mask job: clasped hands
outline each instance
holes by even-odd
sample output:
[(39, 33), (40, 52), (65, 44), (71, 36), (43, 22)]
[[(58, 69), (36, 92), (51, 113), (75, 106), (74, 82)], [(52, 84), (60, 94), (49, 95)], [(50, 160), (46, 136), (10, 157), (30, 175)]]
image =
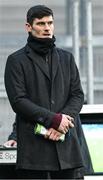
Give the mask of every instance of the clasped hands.
[(56, 130), (52, 128), (49, 128), (45, 136), (46, 139), (49, 139), (54, 141), (58, 141), (60, 138), (62, 134), (66, 134), (67, 133), (69, 129), (74, 127), (74, 122), (73, 124), (74, 120), (71, 116), (64, 114), (62, 114), (62, 119), (58, 129)]

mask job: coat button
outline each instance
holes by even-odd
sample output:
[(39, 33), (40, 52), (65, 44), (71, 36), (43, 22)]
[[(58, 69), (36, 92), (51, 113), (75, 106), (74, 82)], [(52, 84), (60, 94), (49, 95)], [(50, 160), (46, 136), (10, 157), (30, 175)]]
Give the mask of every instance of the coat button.
[(51, 104), (55, 104), (55, 101), (53, 100), (51, 100)]
[(38, 121), (41, 123), (44, 121), (42, 117), (39, 117)]

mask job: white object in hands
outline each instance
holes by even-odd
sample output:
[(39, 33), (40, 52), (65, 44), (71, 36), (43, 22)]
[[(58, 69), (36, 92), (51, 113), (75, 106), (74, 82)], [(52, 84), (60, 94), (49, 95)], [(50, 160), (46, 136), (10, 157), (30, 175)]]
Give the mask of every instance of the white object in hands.
[[(44, 135), (47, 133), (47, 129), (43, 126), (39, 124), (37, 124), (34, 129), (34, 132), (35, 134)], [(63, 142), (65, 139), (65, 134), (62, 134), (59, 140), (61, 140)]]

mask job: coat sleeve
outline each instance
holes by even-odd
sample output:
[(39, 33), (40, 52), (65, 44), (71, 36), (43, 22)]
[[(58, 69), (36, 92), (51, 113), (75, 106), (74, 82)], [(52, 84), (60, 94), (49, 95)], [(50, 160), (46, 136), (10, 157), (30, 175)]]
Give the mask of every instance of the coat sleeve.
[(67, 114), (73, 117), (74, 118), (78, 115), (81, 109), (84, 102), (84, 95), (81, 84), (79, 72), (74, 59), (73, 55), (71, 53), (70, 62), (70, 78), (71, 76), (70, 81), (70, 90), (67, 101), (66, 101), (65, 105), (62, 110), (62, 113)]
[(41, 107), (37, 105), (29, 98), (27, 93), (26, 88), (25, 78), (22, 66), (18, 58), (14, 58), (16, 57), (12, 55), (10, 55), (7, 60), (6, 66), (5, 69), (5, 73), (4, 78), (6, 90), (10, 103), (15, 113), (20, 114), (18, 115), (22, 116), (30, 121), (30, 120), (33, 121), (37, 122), (43, 125), (47, 128), (48, 128), (51, 126), (53, 118), (55, 115), (55, 113), (53, 112), (51, 112), (45, 108)]
[(16, 120), (13, 124), (13, 129), (11, 133), (8, 137), (8, 140), (13, 140), (17, 141), (17, 137), (16, 128)]

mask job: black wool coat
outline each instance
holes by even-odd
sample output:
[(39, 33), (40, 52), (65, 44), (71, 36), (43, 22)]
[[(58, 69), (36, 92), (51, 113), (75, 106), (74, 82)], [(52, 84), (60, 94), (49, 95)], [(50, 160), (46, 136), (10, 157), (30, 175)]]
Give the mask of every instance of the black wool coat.
[(66, 135), (64, 143), (60, 141), (56, 142), (48, 140), (41, 136), (34, 134), (34, 128), (37, 122), (41, 124), (47, 128), (51, 127), (53, 116), (54, 118), (55, 113), (62, 113), (67, 114), (71, 116), (75, 119), (80, 111), (83, 104), (84, 97), (83, 92), (81, 86), (79, 74), (72, 54), (61, 49), (54, 47), (52, 55), (52, 72), (50, 77), (50, 75), (47, 62), (39, 55), (35, 52), (27, 45), (25, 47), (10, 55), (7, 60), (5, 71), (5, 85), (8, 97), (11, 105), (14, 111), (17, 115), (17, 144), (18, 142), (17, 151), (17, 168), (31, 169), (40, 170), (54, 170), (72, 168), (79, 167), (83, 166), (83, 163), (81, 153), (80, 146), (77, 135), (76, 128), (72, 128)]

